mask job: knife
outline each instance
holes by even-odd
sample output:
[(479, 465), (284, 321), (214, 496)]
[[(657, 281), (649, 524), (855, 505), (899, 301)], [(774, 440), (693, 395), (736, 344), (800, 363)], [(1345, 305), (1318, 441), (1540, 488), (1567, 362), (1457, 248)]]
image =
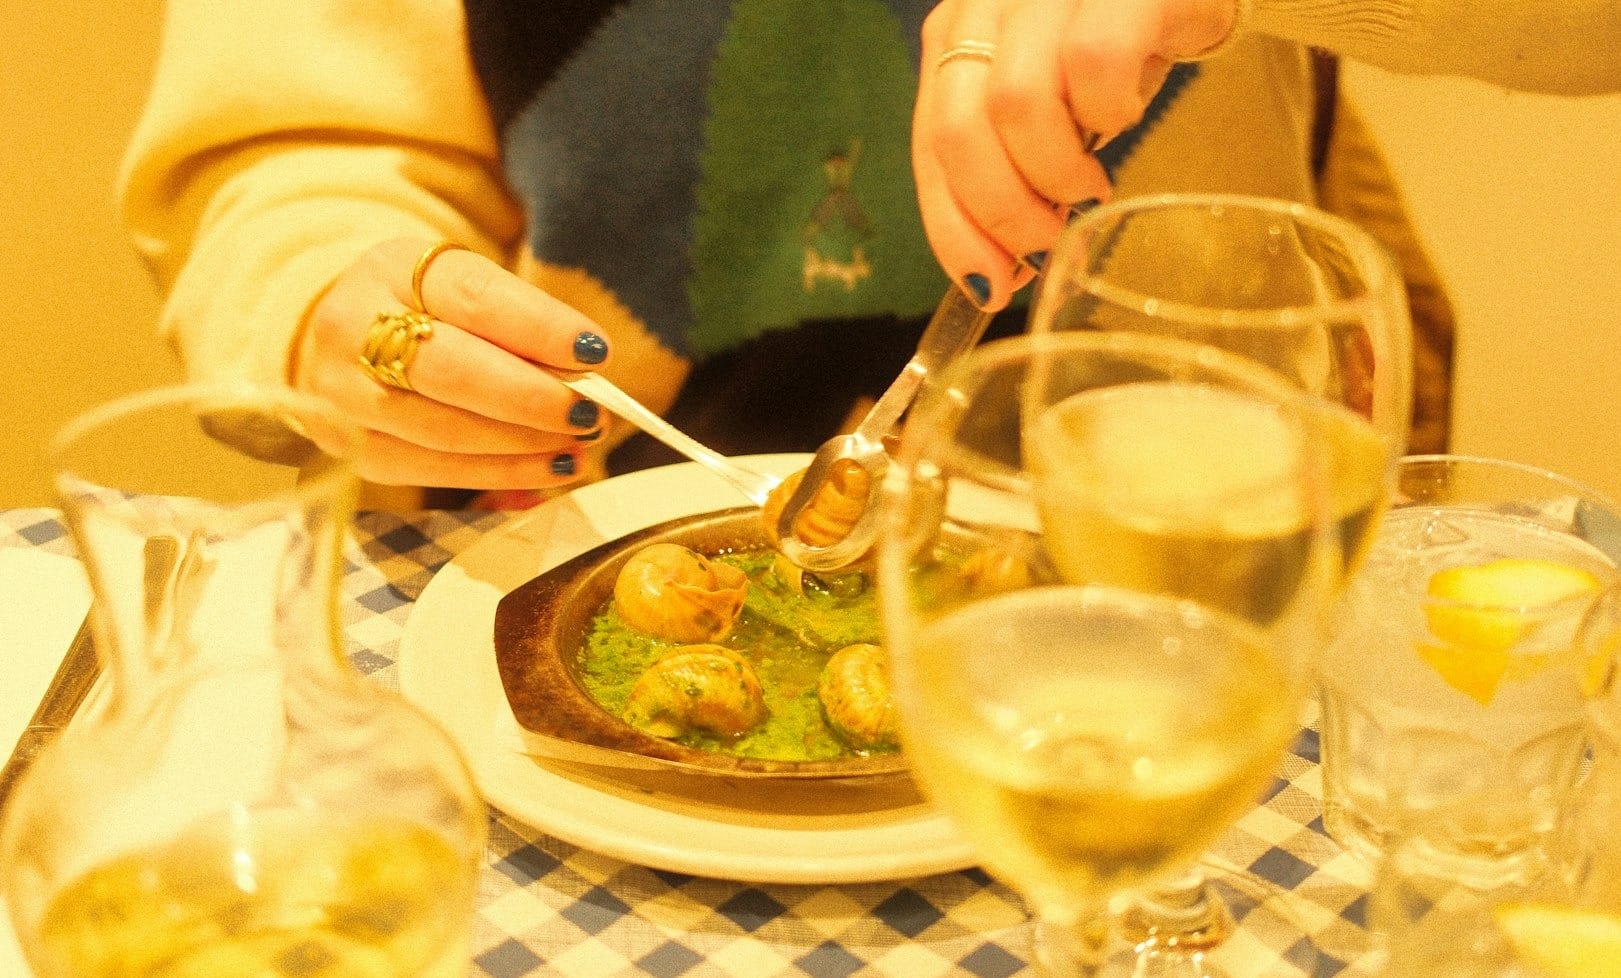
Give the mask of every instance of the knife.
[(27, 727), (20, 736), (0, 775), (0, 811), (4, 810), (9, 795), (16, 782), (45, 748), (50, 744), (76, 713), (100, 673), (100, 663), (93, 642), (89, 613), (87, 613)]

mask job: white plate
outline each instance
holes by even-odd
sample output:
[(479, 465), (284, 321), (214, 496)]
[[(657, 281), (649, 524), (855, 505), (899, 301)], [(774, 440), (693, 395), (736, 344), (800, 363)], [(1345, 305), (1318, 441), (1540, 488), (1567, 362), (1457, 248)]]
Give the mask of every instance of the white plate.
[[(456, 556), (431, 580), (409, 614), (397, 661), (402, 692), (440, 722), (462, 748), (484, 797), (503, 812), (569, 843), (652, 868), (739, 881), (830, 884), (905, 879), (973, 866), (971, 852), (945, 819), (920, 799), (908, 783), (866, 786), (821, 782), (786, 784), (670, 774), (645, 774), (544, 762), (521, 752), (521, 733), (500, 683), (492, 642), (495, 606), (508, 591), (591, 547), (667, 520), (739, 505), (737, 491), (692, 462), (643, 471), (589, 485), (510, 520)], [(782, 475), (805, 466), (807, 455), (750, 456), (743, 464)]]

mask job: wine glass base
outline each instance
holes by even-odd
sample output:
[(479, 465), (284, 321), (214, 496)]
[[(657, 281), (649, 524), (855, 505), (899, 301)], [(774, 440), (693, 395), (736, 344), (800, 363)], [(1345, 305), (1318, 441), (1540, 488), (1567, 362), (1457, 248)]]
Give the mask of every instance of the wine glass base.
[[(1357, 960), (1368, 949), (1332, 947), (1307, 922), (1308, 916), (1322, 917), (1322, 909), (1311, 915), (1305, 899), (1261, 877), (1206, 863), (1201, 867), (1216, 899), (1214, 916), (1194, 914), (1175, 932), (1155, 931), (1128, 908), (1116, 918), (1107, 959), (1097, 978), (1345, 978), (1357, 972)], [(1063, 972), (1051, 969), (1038, 956), (1038, 969), (1056, 976)]]

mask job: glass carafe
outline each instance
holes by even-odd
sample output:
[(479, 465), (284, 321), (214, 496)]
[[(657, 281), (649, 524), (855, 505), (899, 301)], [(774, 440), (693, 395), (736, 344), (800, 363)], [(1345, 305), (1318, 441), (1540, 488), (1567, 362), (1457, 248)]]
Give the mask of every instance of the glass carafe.
[(284, 976), (302, 978), (465, 975), (472, 906), (488, 820), (465, 765), (447, 735), (403, 699), (363, 678), (342, 654), (336, 603), (339, 568), (356, 485), (349, 461), (359, 435), (322, 402), (284, 390), (188, 387), (149, 391), (99, 408), (70, 424), (55, 441), (50, 459), (64, 515), (93, 583), (93, 633), (106, 674), (83, 714), (42, 754), (12, 794), (0, 833), (0, 879), (21, 946), (39, 978)]

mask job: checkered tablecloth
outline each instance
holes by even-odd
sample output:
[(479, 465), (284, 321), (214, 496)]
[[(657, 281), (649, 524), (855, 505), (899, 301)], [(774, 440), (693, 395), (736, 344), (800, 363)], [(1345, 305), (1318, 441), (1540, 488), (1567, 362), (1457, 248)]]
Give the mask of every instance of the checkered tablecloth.
[[(1028, 913), (1015, 894), (977, 869), (893, 882), (830, 886), (749, 884), (650, 870), (569, 845), (494, 811), (473, 937), (474, 978), (653, 976), (752, 978), (786, 974), (838, 978), (856, 974), (907, 976), (974, 975), (989, 978), (1030, 974)], [(1241, 890), (1226, 893), (1242, 927), (1235, 939), (1255, 945), (1256, 976), (1306, 970), (1322, 978), (1354, 974), (1366, 960), (1366, 869), (1325, 836), (1320, 815), (1320, 780), (1316, 733), (1308, 724), (1295, 744), (1265, 801), (1222, 838), (1210, 856), (1218, 864), (1241, 868), (1288, 889), (1287, 898), (1260, 906)], [(357, 668), (385, 687), (396, 688), (395, 657), (413, 602), (440, 567), (507, 518), (502, 514), (433, 511), (407, 515), (363, 513), (355, 521), (342, 580), (342, 616), (348, 655)], [(53, 510), (23, 509), (0, 512), (0, 546), (30, 546), (72, 555), (73, 545)], [(1280, 905), (1288, 921), (1269, 912)]]

